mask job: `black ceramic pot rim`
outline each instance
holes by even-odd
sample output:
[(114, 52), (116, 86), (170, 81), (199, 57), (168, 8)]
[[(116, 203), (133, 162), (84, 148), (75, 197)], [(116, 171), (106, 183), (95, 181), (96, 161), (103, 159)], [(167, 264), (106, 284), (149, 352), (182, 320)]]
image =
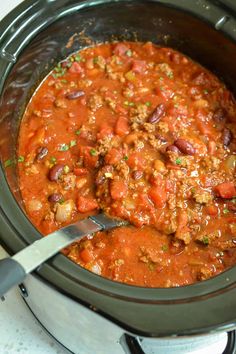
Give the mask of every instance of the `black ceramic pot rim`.
[[(143, 308), (148, 315), (147, 305), (151, 306), (151, 312), (155, 309), (161, 312), (163, 306), (175, 307), (175, 316), (181, 317), (183, 309), (181, 305), (185, 305), (185, 311), (193, 311), (193, 316), (198, 313), (196, 306), (204, 306), (205, 310), (212, 312), (223, 306), (222, 301), (227, 301), (231, 309), (236, 308), (236, 266), (229, 270), (209, 280), (184, 287), (164, 289), (136, 287), (114, 282), (96, 275), (76, 265), (62, 255), (58, 255), (37, 270), (38, 275), (71, 297), (94, 304), (106, 315), (116, 318), (115, 313), (110, 315), (104, 300), (99, 301), (99, 297), (105, 297), (106, 301), (115, 299), (123, 303), (139, 305), (139, 309)], [(114, 0), (77, 1), (77, 6), (69, 6), (69, 0), (57, 0), (57, 5), (60, 1), (62, 6), (54, 15), (51, 7), (56, 1), (40, 1), (26, 0), (15, 9), (0, 23), (1, 43), (0, 53), (1, 57), (0, 62), (1, 66), (0, 71), (1, 76), (0, 91), (12, 66), (18, 55), (36, 34), (58, 19), (73, 13), (74, 9), (78, 11), (86, 7), (93, 7), (106, 3), (118, 3)], [(4, 171), (1, 166), (0, 175), (0, 187), (1, 193), (0, 208), (0, 219), (3, 225), (0, 237), (10, 253), (15, 253), (41, 236), (29, 221), (12, 195), (5, 177)], [(45, 13), (45, 7), (49, 10), (45, 21), (31, 23), (16, 39), (19, 43), (18, 48), (15, 52), (11, 52), (12, 46), (5, 40), (10, 34), (11, 24), (29, 11), (31, 18), (33, 10), (34, 15)], [(201, 2), (195, 0), (189, 7), (189, 0), (180, 0), (177, 5), (175, 0), (164, 1), (152, 0), (154, 2), (170, 6), (192, 13), (208, 23), (213, 22), (212, 17), (216, 14), (216, 20), (221, 12), (220, 8), (209, 1), (204, 3), (209, 3), (212, 7), (212, 13), (203, 13)], [(182, 334), (197, 333), (208, 330), (209, 331), (218, 326), (218, 330), (229, 330), (235, 326), (236, 315), (227, 309), (219, 324), (219, 319), (213, 318), (213, 320), (200, 326), (201, 318), (194, 329), (188, 329), (186, 322), (183, 327), (179, 326), (177, 333)], [(144, 329), (143, 333), (151, 335), (157, 335), (157, 331), (152, 323), (153, 331)], [(236, 35), (230, 31), (230, 27), (226, 26), (226, 36)], [(121, 316), (118, 321), (124, 325), (125, 316)], [(95, 292), (98, 297), (95, 301), (92, 296)], [(161, 325), (158, 325), (158, 333), (161, 334)], [(135, 330), (142, 332), (139, 324)], [(123, 3), (132, 1), (121, 0), (118, 2)], [(166, 328), (162, 335), (169, 333)], [(84, 296), (81, 289), (86, 289)], [(135, 1), (141, 3), (146, 1)]]

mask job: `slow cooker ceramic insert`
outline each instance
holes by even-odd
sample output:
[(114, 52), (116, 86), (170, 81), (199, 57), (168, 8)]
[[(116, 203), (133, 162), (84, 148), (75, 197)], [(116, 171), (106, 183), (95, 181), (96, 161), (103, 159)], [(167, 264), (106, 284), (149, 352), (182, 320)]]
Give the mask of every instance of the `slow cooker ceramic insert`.
[[(0, 112), (0, 153), (2, 162), (15, 156), (19, 125), (22, 114), (34, 90), (43, 78), (58, 61), (72, 53), (88, 45), (88, 37), (94, 42), (102, 42), (117, 39), (148, 41), (178, 49), (218, 75), (236, 95), (236, 5), (234, 1), (200, 0), (95, 0), (91, 1), (71, 0), (26, 0), (9, 14), (0, 24), (0, 91), (1, 95)], [(224, 353), (234, 353), (234, 330), (236, 326), (236, 267), (232, 268), (212, 279), (184, 287), (164, 289), (142, 288), (116, 283), (98, 276), (78, 266), (60, 254), (49, 261), (27, 278), (20, 288), (27, 304), (44, 327), (60, 342), (73, 353), (81, 354), (164, 353), (187, 353), (190, 345), (192, 349), (208, 347), (211, 354), (212, 343), (219, 341), (228, 333), (228, 344)], [(5, 170), (2, 163), (0, 170), (0, 240), (10, 254), (14, 254), (41, 236), (25, 215), (17, 181), (17, 175), (14, 167)], [(218, 346), (219, 354), (225, 349)]]

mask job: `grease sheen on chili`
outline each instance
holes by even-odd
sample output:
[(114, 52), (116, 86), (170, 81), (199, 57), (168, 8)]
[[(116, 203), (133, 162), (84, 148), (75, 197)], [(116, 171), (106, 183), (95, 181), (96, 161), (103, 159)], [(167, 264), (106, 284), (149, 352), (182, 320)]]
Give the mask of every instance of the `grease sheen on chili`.
[(95, 213), (100, 209), (111, 215), (130, 221), (130, 226), (96, 234), (93, 239), (86, 239), (67, 248), (64, 252), (70, 259), (92, 272), (119, 282), (150, 287), (171, 287), (189, 284), (215, 276), (236, 263), (236, 191), (235, 187), (236, 145), (236, 104), (232, 94), (213, 74), (175, 50), (156, 46), (151, 43), (118, 42), (103, 44), (81, 50), (57, 65), (41, 84), (33, 96), (24, 115), (20, 129), (18, 154), (19, 180), (26, 211), (33, 224), (45, 235), (61, 227)]

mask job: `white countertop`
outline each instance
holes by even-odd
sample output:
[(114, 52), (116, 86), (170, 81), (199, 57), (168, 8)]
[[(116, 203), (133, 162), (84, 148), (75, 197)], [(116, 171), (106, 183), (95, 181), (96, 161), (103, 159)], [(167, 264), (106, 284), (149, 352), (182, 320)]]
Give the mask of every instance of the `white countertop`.
[[(27, 354), (65, 354), (66, 352), (52, 339), (48, 336), (37, 322), (29, 310), (21, 297), (19, 290), (15, 288), (8, 293), (4, 302), (0, 302), (0, 354), (14, 354), (18, 353)], [(20, 0), (0, 0), (0, 20), (10, 11), (22, 1)], [(0, 245), (0, 259), (6, 256), (6, 253)]]
[[(0, 301), (0, 354), (17, 354), (15, 353), (24, 354), (64, 354), (68, 352), (63, 349), (43, 330), (27, 307), (22, 298), (18, 289), (14, 288), (6, 294), (4, 303)], [(0, 259), (7, 255), (0, 245)]]

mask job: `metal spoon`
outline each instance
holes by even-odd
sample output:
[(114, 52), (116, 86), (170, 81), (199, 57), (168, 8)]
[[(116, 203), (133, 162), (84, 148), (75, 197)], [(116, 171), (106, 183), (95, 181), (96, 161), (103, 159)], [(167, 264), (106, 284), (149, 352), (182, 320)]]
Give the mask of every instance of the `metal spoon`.
[(116, 219), (112, 219), (101, 213), (95, 216), (91, 216), (86, 219), (82, 220), (58, 230), (45, 237), (43, 237), (21, 251), (11, 257), (0, 260), (0, 298), (11, 288), (21, 283), (25, 277), (43, 263), (56, 254), (62, 249), (68, 246), (72, 243), (81, 239), (89, 235), (92, 237), (95, 232), (107, 230), (117, 227), (127, 225), (126, 221), (121, 221)]

